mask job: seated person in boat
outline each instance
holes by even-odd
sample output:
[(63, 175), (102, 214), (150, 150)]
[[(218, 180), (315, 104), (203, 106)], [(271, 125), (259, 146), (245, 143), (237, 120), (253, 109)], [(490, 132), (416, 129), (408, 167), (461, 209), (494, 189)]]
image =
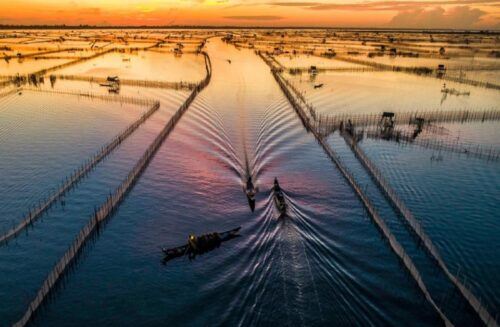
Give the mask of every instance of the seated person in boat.
[(191, 258), (197, 254), (201, 254), (217, 247), (220, 245), (221, 241), (220, 235), (216, 232), (204, 235), (197, 237), (191, 234), (188, 239), (188, 247), (189, 245), (188, 252)]

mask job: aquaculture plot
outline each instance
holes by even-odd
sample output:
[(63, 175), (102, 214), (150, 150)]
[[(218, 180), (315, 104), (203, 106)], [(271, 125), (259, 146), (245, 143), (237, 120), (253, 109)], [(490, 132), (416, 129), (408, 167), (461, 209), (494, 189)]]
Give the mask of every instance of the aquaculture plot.
[(4, 232), (18, 222), (28, 210), (59, 188), (63, 181), (111, 139), (147, 110), (146, 106), (99, 101), (91, 98), (86, 99), (69, 96), (56, 96), (25, 91), (20, 95), (15, 93), (1, 99), (1, 146), (3, 181), (1, 187), (3, 200), (2, 205), (4, 214), (1, 223)]
[[(5, 254), (1, 257), (10, 262), (2, 265), (2, 272), (3, 280), (1, 290), (5, 295), (17, 299), (9, 302), (0, 315), (5, 317), (12, 322), (20, 318), (55, 262), (62, 256), (69, 245), (94, 212), (96, 207), (102, 204), (102, 199), (106, 199), (128, 174), (149, 144), (158, 134), (172, 116), (180, 103), (185, 100), (185, 96), (172, 95), (169, 99), (163, 98), (162, 106), (158, 109), (101, 162), (75, 187), (65, 195), (30, 228), (0, 249)], [(24, 280), (30, 280), (25, 283), (18, 283)], [(27, 269), (34, 266), (38, 269)]]

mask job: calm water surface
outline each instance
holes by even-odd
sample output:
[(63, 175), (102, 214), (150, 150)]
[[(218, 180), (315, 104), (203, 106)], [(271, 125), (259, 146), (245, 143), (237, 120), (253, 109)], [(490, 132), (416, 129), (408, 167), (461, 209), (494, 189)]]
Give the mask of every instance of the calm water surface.
[[(238, 50), (217, 40), (211, 40), (206, 46), (214, 67), (212, 81), (198, 97), (162, 146), (138, 182), (105, 227), (88, 247), (60, 290), (34, 323), (41, 326), (134, 325), (292, 325), (317, 326), (330, 324), (345, 325), (439, 325), (439, 319), (373, 224), (352, 190), (315, 141), (305, 130), (261, 59), (249, 50)], [(497, 163), (458, 159), (443, 160), (443, 166), (430, 165), (428, 155), (376, 141), (366, 141), (363, 146), (371, 157), (394, 182), (394, 186), (421, 220), (451, 266), (474, 266), (469, 276), (478, 282), (473, 286), (493, 310), (499, 305), (498, 282), (498, 255), (484, 249), (494, 243), (500, 227), (495, 221), (500, 173)], [(31, 231), (0, 250), (0, 299), (9, 299), (0, 308), (1, 325), (8, 325), (19, 318), (53, 264), (61, 255), (103, 197), (116, 187), (185, 97), (186, 93), (160, 90), (140, 90), (142, 96), (162, 99), (162, 108), (73, 191), (66, 196), (66, 206), (55, 206)], [(445, 309), (457, 324), (469, 325), (476, 320), (453, 295), (439, 273), (374, 186), (367, 189), (385, 219), (416, 262), (438, 303), (450, 302)], [(163, 265), (160, 247), (185, 244), (187, 234), (226, 230), (242, 225), (241, 236), (192, 261), (183, 257)], [(270, 192), (274, 176), (279, 178), (290, 207), (289, 217), (279, 220)], [(363, 183), (370, 181), (338, 135), (333, 135), (328, 140)], [(482, 191), (483, 197), (470, 197), (470, 204), (454, 205), (465, 196), (445, 191), (459, 187), (459, 181), (467, 177), (467, 166), (472, 170), (476, 180), (463, 188), (467, 194)], [(251, 212), (243, 191), (244, 179), (252, 174), (259, 190), (255, 212)], [(458, 169), (447, 171), (444, 164), (449, 162)], [(443, 201), (454, 210), (438, 207)], [(478, 209), (477, 201), (485, 201), (486, 205)], [(444, 188), (437, 188), (442, 183), (450, 183)], [(479, 210), (470, 216), (471, 208)]]

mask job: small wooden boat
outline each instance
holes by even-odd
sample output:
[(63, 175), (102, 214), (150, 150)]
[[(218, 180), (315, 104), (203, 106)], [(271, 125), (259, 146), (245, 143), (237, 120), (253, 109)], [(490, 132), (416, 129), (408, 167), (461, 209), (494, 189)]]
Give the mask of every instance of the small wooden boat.
[(249, 204), (250, 207), (252, 211), (253, 212), (255, 208), (255, 197), (258, 191), (255, 187), (252, 181), (252, 177), (250, 175), (247, 180), (246, 187), (245, 189), (244, 187), (244, 191), (247, 197)]
[(314, 89), (322, 88), (324, 85), (323, 83), (319, 84), (314, 85)]
[(276, 207), (280, 213), (282, 215), (286, 214), (287, 207), (284, 195), (279, 184), (277, 179), (275, 179), (274, 184), (273, 190), (274, 194), (273, 198), (275, 203)]
[(278, 210), (282, 215), (286, 214), (287, 208), (286, 204), (285, 199), (282, 192), (281, 191), (277, 193), (275, 193), (274, 197), (274, 201), (276, 206)]
[(248, 188), (245, 189), (245, 192), (249, 200), (255, 201), (255, 197), (257, 192), (256, 193), (256, 189), (255, 189), (252, 184), (252, 187)]
[(172, 248), (162, 248), (162, 251), (165, 255), (164, 261), (168, 261), (172, 259), (186, 255), (193, 257), (210, 251), (216, 248), (223, 242), (230, 240), (239, 236), (239, 231), (242, 226), (220, 233), (215, 233), (207, 234), (200, 236), (196, 237), (196, 239), (212, 239), (216, 238), (218, 240), (211, 242), (207, 242), (207, 246), (200, 248), (196, 250), (192, 249), (189, 243), (178, 247)]

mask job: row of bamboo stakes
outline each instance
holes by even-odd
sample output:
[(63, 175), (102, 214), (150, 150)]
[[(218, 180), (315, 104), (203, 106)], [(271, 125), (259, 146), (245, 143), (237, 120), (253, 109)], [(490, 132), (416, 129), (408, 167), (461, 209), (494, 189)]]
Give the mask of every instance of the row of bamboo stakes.
[[(260, 57), (270, 66), (273, 75), (283, 92), (302, 121), (307, 130), (311, 132), (354, 190), (364, 205), (372, 219), (376, 224), (388, 241), (394, 253), (396, 253), (412, 276), (428, 301), (433, 307), (446, 325), (453, 325), (432, 298), (424, 283), (418, 270), (410, 258), (391, 232), (388, 227), (378, 214), (375, 208), (355, 180), (353, 176), (342, 163), (338, 156), (312, 124), (309, 117), (287, 86), (286, 80), (281, 76), (280, 71), (273, 66), (272, 62), (259, 52)], [(453, 274), (449, 270), (430, 239), (423, 231), (421, 226), (410, 211), (398, 197), (376, 167), (353, 142), (352, 138), (350, 139), (346, 138), (351, 147), (358, 158), (367, 169), (389, 200), (408, 223), (424, 244), (427, 250), (436, 261), (438, 265), (453, 284), (457, 287), (464, 298), (476, 312), (486, 326), (497, 326), (496, 319), (491, 316), (487, 310), (465, 285)]]
[[(418, 118), (423, 118), (426, 124), (433, 123), (461, 123), (477, 121), (477, 122), (494, 121), (500, 120), (500, 110), (494, 109), (479, 109), (475, 110), (428, 110), (397, 112), (394, 113), (393, 120), (395, 124), (412, 124)], [(376, 126), (380, 123), (381, 117), (381, 113), (352, 114), (347, 113), (341, 113), (332, 115), (318, 114), (315, 123), (315, 127), (323, 132), (332, 132), (339, 129), (342, 122), (345, 124), (349, 119), (354, 126), (363, 127)]]
[(44, 55), (57, 53), (69, 51), (73, 51), (78, 50), (75, 48), (69, 48), (65, 49), (47, 50), (36, 52), (23, 54), (17, 55), (5, 55), (2, 57), (0, 59), (15, 59), (36, 58), (39, 56), (43, 56)]
[[(380, 70), (385, 70), (410, 73), (421, 75), (428, 75), (433, 73), (436, 71), (434, 69), (423, 67), (409, 67), (390, 65), (359, 59), (349, 57), (339, 56), (335, 56), (334, 59), (346, 62), (363, 65), (379, 69)], [(460, 77), (450, 76), (444, 74), (438, 78), (448, 81), (474, 86), (500, 90), (500, 85), (494, 83), (469, 79)]]
[(39, 218), (53, 205), (63, 196), (73, 188), (79, 181), (90, 173), (99, 163), (122, 143), (129, 136), (154, 113), (159, 109), (161, 103), (157, 102), (139, 118), (135, 121), (106, 145), (101, 148), (96, 154), (86, 160), (84, 164), (75, 170), (61, 182), (61, 184), (54, 193), (50, 194), (47, 198), (40, 200), (38, 204), (31, 208), (28, 212), (18, 224), (7, 231), (0, 237), (0, 245), (4, 245), (10, 240), (14, 238), (31, 225)]
[(67, 95), (84, 98), (95, 99), (100, 101), (109, 102), (115, 102), (124, 103), (143, 106), (152, 106), (159, 101), (149, 98), (140, 98), (131, 96), (112, 94), (114, 95), (98, 94), (89, 91), (85, 92), (79, 92), (59, 90), (48, 89), (33, 87), (28, 87), (24, 86), (17, 89), (18, 92), (23, 92), (23, 91), (44, 93), (53, 94), (63, 95)]
[(452, 282), (469, 304), (479, 316), (486, 326), (497, 326), (495, 318), (490, 315), (487, 309), (481, 302), (456, 276), (452, 274), (440, 255), (430, 238), (425, 232), (421, 225), (390, 185), (376, 165), (369, 159), (361, 148), (353, 138), (347, 133), (342, 133), (345, 140), (361, 163), (367, 170), (379, 188), (387, 199), (398, 212), (400, 217), (402, 217), (414, 234), (418, 236), (422, 244), (444, 273), (448, 279)]
[[(412, 133), (405, 131), (394, 131), (393, 140), (396, 140), (396, 143), (400, 145), (409, 144), (417, 145), (421, 147), (440, 151), (444, 151), (461, 154), (468, 156), (486, 160), (487, 161), (496, 161), (500, 160), (500, 150), (492, 145), (489, 148), (478, 144), (469, 144), (457, 141), (457, 140), (447, 142), (443, 140), (431, 138), (414, 138)], [(365, 135), (369, 138), (380, 138), (380, 131), (367, 131)]]
[(276, 69), (273, 69), (272, 63), (266, 59), (263, 55), (259, 53), (264, 61), (270, 65), (274, 77), (288, 100), (297, 113), (299, 117), (302, 121), (306, 129), (311, 132), (322, 147), (329, 158), (334, 163), (351, 186), (363, 204), (372, 220), (385, 237), (394, 253), (398, 256), (415, 281), (427, 300), (435, 310), (447, 327), (452, 325), (431, 296), (418, 270), (411, 259), (406, 253), (404, 249), (396, 239), (367, 196), (355, 180), (353, 176), (342, 163), (337, 155), (334, 151), (327, 143), (324, 138), (320, 136), (310, 123), (310, 119), (295, 97), (288, 88), (282, 77)]
[[(167, 81), (147, 80), (124, 79), (120, 79), (120, 85), (124, 85), (140, 87), (157, 88), (171, 89), (178, 90), (190, 90), (194, 89), (197, 85), (197, 83), (189, 82), (171, 82)], [(106, 83), (107, 79), (103, 77), (86, 76), (74, 75), (53, 75), (56, 79), (77, 81), (81, 81), (93, 83)]]
[[(119, 95), (101, 95), (90, 92), (74, 92), (59, 90), (47, 90), (38, 88), (26, 87), (19, 87), (0, 94), (0, 97), (5, 96), (24, 91), (52, 93), (97, 99), (104, 101), (127, 103), (138, 105), (152, 105), (150, 109), (108, 144), (100, 149), (100, 151), (86, 161), (82, 166), (78, 168), (68, 177), (63, 181), (59, 188), (28, 211), (19, 224), (4, 232), (0, 239), (0, 246), (6, 243), (11, 239), (15, 237), (34, 222), (58, 200), (86, 175), (101, 161), (108, 155), (124, 140), (154, 113), (159, 107), (159, 102), (151, 99), (134, 97)], [(167, 87), (179, 89), (192, 89), (198, 86), (192, 83), (158, 82), (158, 86), (152, 81), (130, 81), (126, 80), (125, 84), (137, 85), (146, 86)], [(111, 50), (98, 53), (90, 57), (83, 58), (83, 60), (88, 60), (112, 51)], [(74, 79), (83, 80), (94, 81), (95, 78), (91, 77), (88, 79), (84, 77), (80, 78), (75, 76)], [(80, 59), (62, 65), (72, 65), (81, 61)], [(64, 79), (72, 79), (72, 76), (58, 76)], [(59, 66), (57, 69), (63, 68)], [(96, 82), (101, 80), (97, 79)]]
[(14, 326), (17, 327), (26, 326), (33, 318), (67, 271), (70, 266), (75, 263), (76, 259), (86, 243), (105, 221), (117, 208), (126, 195), (132, 188), (148, 165), (160, 147), (199, 93), (209, 84), (211, 77), (212, 71), (210, 59), (207, 54), (203, 52), (205, 60), (207, 76), (193, 90), (189, 96), (150, 145), (130, 172), (126, 178), (120, 185), (93, 214), (86, 225), (80, 232), (68, 249), (54, 267), (45, 280), (23, 316)]
[(17, 93), (19, 90), (16, 88), (9, 88), (7, 89), (9, 90), (0, 92), (0, 98), (9, 96), (10, 95)]
[[(112, 52), (123, 52), (141, 50), (146, 50), (153, 51), (163, 43), (159, 42), (155, 44), (141, 49), (125, 49), (111, 48), (97, 52), (92, 55), (83, 57), (78, 57), (74, 60), (41, 70), (40, 70), (28, 75), (40, 76), (83, 62), (88, 61)], [(181, 81), (181, 82), (158, 81), (154, 80), (145, 80), (121, 79), (119, 84), (134, 86), (156, 88), (165, 88), (179, 90), (193, 90), (197, 85), (198, 83)], [(51, 75), (51, 79), (53, 77), (65, 80), (83, 81), (97, 83), (103, 83), (107, 82), (107, 79), (102, 77), (71, 75)], [(15, 82), (19, 80), (19, 76), (1, 75), (0, 76), (7, 80), (0, 82), (0, 87), (4, 83), (6, 86), (10, 82)], [(54, 53), (71, 50), (79, 50), (76, 48), (63, 49), (33, 53), (33, 56), (38, 55)], [(193, 53), (199, 53), (199, 50)]]
[[(496, 121), (500, 120), (500, 110), (488, 109), (486, 110), (457, 110), (445, 111), (441, 110), (429, 111), (413, 111), (400, 113), (396, 112), (393, 120), (395, 124), (404, 125), (406, 124), (411, 125), (415, 123), (418, 118), (423, 118), (426, 127), (435, 127), (434, 123), (455, 123), (478, 122)], [(453, 141), (448, 141), (428, 138), (424, 139), (420, 138), (414, 138), (411, 133), (399, 130), (394, 130), (391, 140), (395, 140), (398, 143), (412, 144), (431, 149), (462, 154), (473, 157), (490, 161), (496, 161), (500, 159), (500, 149), (490, 146), (489, 148), (476, 144), (476, 145), (461, 143), (457, 140)], [(374, 131), (372, 127), (378, 127), (381, 120), (381, 113), (361, 114), (351, 114), (343, 113), (332, 115), (318, 114), (314, 122), (315, 128), (321, 135), (326, 136), (341, 128), (342, 123), (346, 124), (350, 120), (353, 125), (357, 127), (368, 128), (367, 136), (373, 138), (381, 137), (378, 130)]]

